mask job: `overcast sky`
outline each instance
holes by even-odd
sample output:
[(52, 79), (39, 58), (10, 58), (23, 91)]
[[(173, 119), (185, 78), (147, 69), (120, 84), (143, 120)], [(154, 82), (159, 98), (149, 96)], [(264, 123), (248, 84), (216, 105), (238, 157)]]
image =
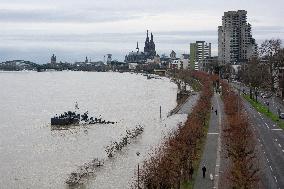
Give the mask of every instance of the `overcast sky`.
[(21, 59), (30, 60), (39, 63), (45, 63), (50, 61), (50, 57), (54, 52), (59, 60), (71, 62), (78, 61), (83, 61), (86, 55), (93, 60), (102, 60), (105, 54), (112, 53), (114, 59), (123, 60), (125, 55), (136, 48), (136, 44), (138, 40), (141, 50), (144, 46), (145, 34), (147, 29), (153, 32), (158, 54), (169, 54), (171, 50), (175, 50), (178, 54), (189, 53), (189, 43), (198, 40), (204, 40), (212, 43), (212, 54), (217, 56), (217, 28), (221, 23), (221, 18), (225, 11), (243, 9), (248, 11), (248, 22), (252, 24), (254, 38), (260, 43), (265, 39), (276, 38), (284, 39), (284, 0), (278, 0), (165, 0), (45, 0), (0, 0), (0, 62), (13, 59)]

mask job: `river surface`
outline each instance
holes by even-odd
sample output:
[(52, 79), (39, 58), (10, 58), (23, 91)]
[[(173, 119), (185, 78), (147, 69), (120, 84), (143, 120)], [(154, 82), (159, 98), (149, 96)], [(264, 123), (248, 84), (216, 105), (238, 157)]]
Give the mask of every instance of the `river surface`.
[[(133, 181), (138, 163), (143, 161), (154, 148), (161, 143), (163, 137), (176, 128), (178, 123), (185, 121), (187, 115), (181, 114), (167, 117), (168, 113), (176, 106), (176, 98), (177, 86), (166, 78), (148, 80), (145, 76), (127, 73), (66, 72), (0, 72), (0, 179), (0, 189), (16, 189), (25, 188), (36, 189), (40, 188), (67, 189), (65, 181), (69, 174), (85, 163), (90, 162), (94, 157), (106, 160), (104, 166), (99, 169), (94, 176), (90, 177), (80, 188), (119, 189), (129, 188)], [(100, 116), (105, 119), (118, 122), (113, 125), (99, 125), (99, 124), (73, 128), (68, 130), (51, 130), (50, 117), (68, 110), (74, 110), (74, 104), (77, 100), (81, 111), (88, 110), (90, 115)], [(117, 141), (126, 134), (126, 129), (132, 129), (138, 125), (142, 125), (145, 129), (143, 133), (135, 139), (125, 148), (110, 159), (106, 157), (105, 146), (109, 145), (111, 141)], [(162, 109), (162, 117), (160, 120), (160, 105)], [(139, 158), (135, 152), (140, 152)]]

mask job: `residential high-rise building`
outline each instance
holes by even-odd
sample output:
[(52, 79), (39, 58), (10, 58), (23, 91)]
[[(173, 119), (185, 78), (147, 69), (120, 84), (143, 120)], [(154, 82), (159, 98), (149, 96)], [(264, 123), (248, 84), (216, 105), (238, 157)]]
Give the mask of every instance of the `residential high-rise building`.
[(205, 60), (210, 57), (211, 57), (211, 43), (207, 43), (204, 41), (196, 41), (196, 43), (191, 43), (190, 46), (190, 65), (191, 69), (198, 70), (204, 70), (206, 66), (205, 64), (206, 62)]
[(254, 38), (252, 38), (251, 29), (251, 25), (247, 21), (247, 11), (243, 10), (239, 10), (237, 11), (231, 11), (225, 12), (222, 18), (222, 26), (218, 26), (218, 59), (219, 63), (225, 64), (229, 63), (230, 64), (240, 64), (244, 62), (247, 62), (250, 58), (256, 54), (257, 45), (256, 44)]

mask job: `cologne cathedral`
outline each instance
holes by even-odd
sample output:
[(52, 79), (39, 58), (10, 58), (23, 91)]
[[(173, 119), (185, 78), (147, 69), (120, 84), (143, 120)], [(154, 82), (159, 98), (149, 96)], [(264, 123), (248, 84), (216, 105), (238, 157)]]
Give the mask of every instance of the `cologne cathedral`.
[(137, 46), (136, 50), (138, 51), (134, 52), (131, 52), (127, 55), (125, 57), (125, 62), (128, 63), (144, 63), (148, 60), (146, 59), (154, 59), (154, 58), (156, 55), (155, 44), (153, 39), (153, 35), (151, 32), (151, 39), (149, 39), (149, 36), (148, 31), (147, 29), (147, 34), (145, 42), (144, 52), (140, 52), (139, 49), (138, 43), (137, 41)]

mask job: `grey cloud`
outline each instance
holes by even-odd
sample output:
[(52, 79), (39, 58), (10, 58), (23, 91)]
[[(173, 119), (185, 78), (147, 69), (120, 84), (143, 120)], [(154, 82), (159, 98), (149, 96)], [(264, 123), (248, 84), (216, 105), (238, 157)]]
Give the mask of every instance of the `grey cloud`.
[(85, 23), (106, 22), (123, 20), (136, 19), (140, 17), (139, 15), (127, 14), (121, 12), (109, 11), (94, 10), (90, 11), (78, 10), (73, 10), (75, 11), (69, 10), (70, 11), (56, 9), (56, 10), (50, 9), (52, 10), (8, 10), (2, 9), (0, 12), (0, 22), (37, 22), (58, 23), (62, 23), (60, 22), (66, 23), (70, 22), (75, 23)]

